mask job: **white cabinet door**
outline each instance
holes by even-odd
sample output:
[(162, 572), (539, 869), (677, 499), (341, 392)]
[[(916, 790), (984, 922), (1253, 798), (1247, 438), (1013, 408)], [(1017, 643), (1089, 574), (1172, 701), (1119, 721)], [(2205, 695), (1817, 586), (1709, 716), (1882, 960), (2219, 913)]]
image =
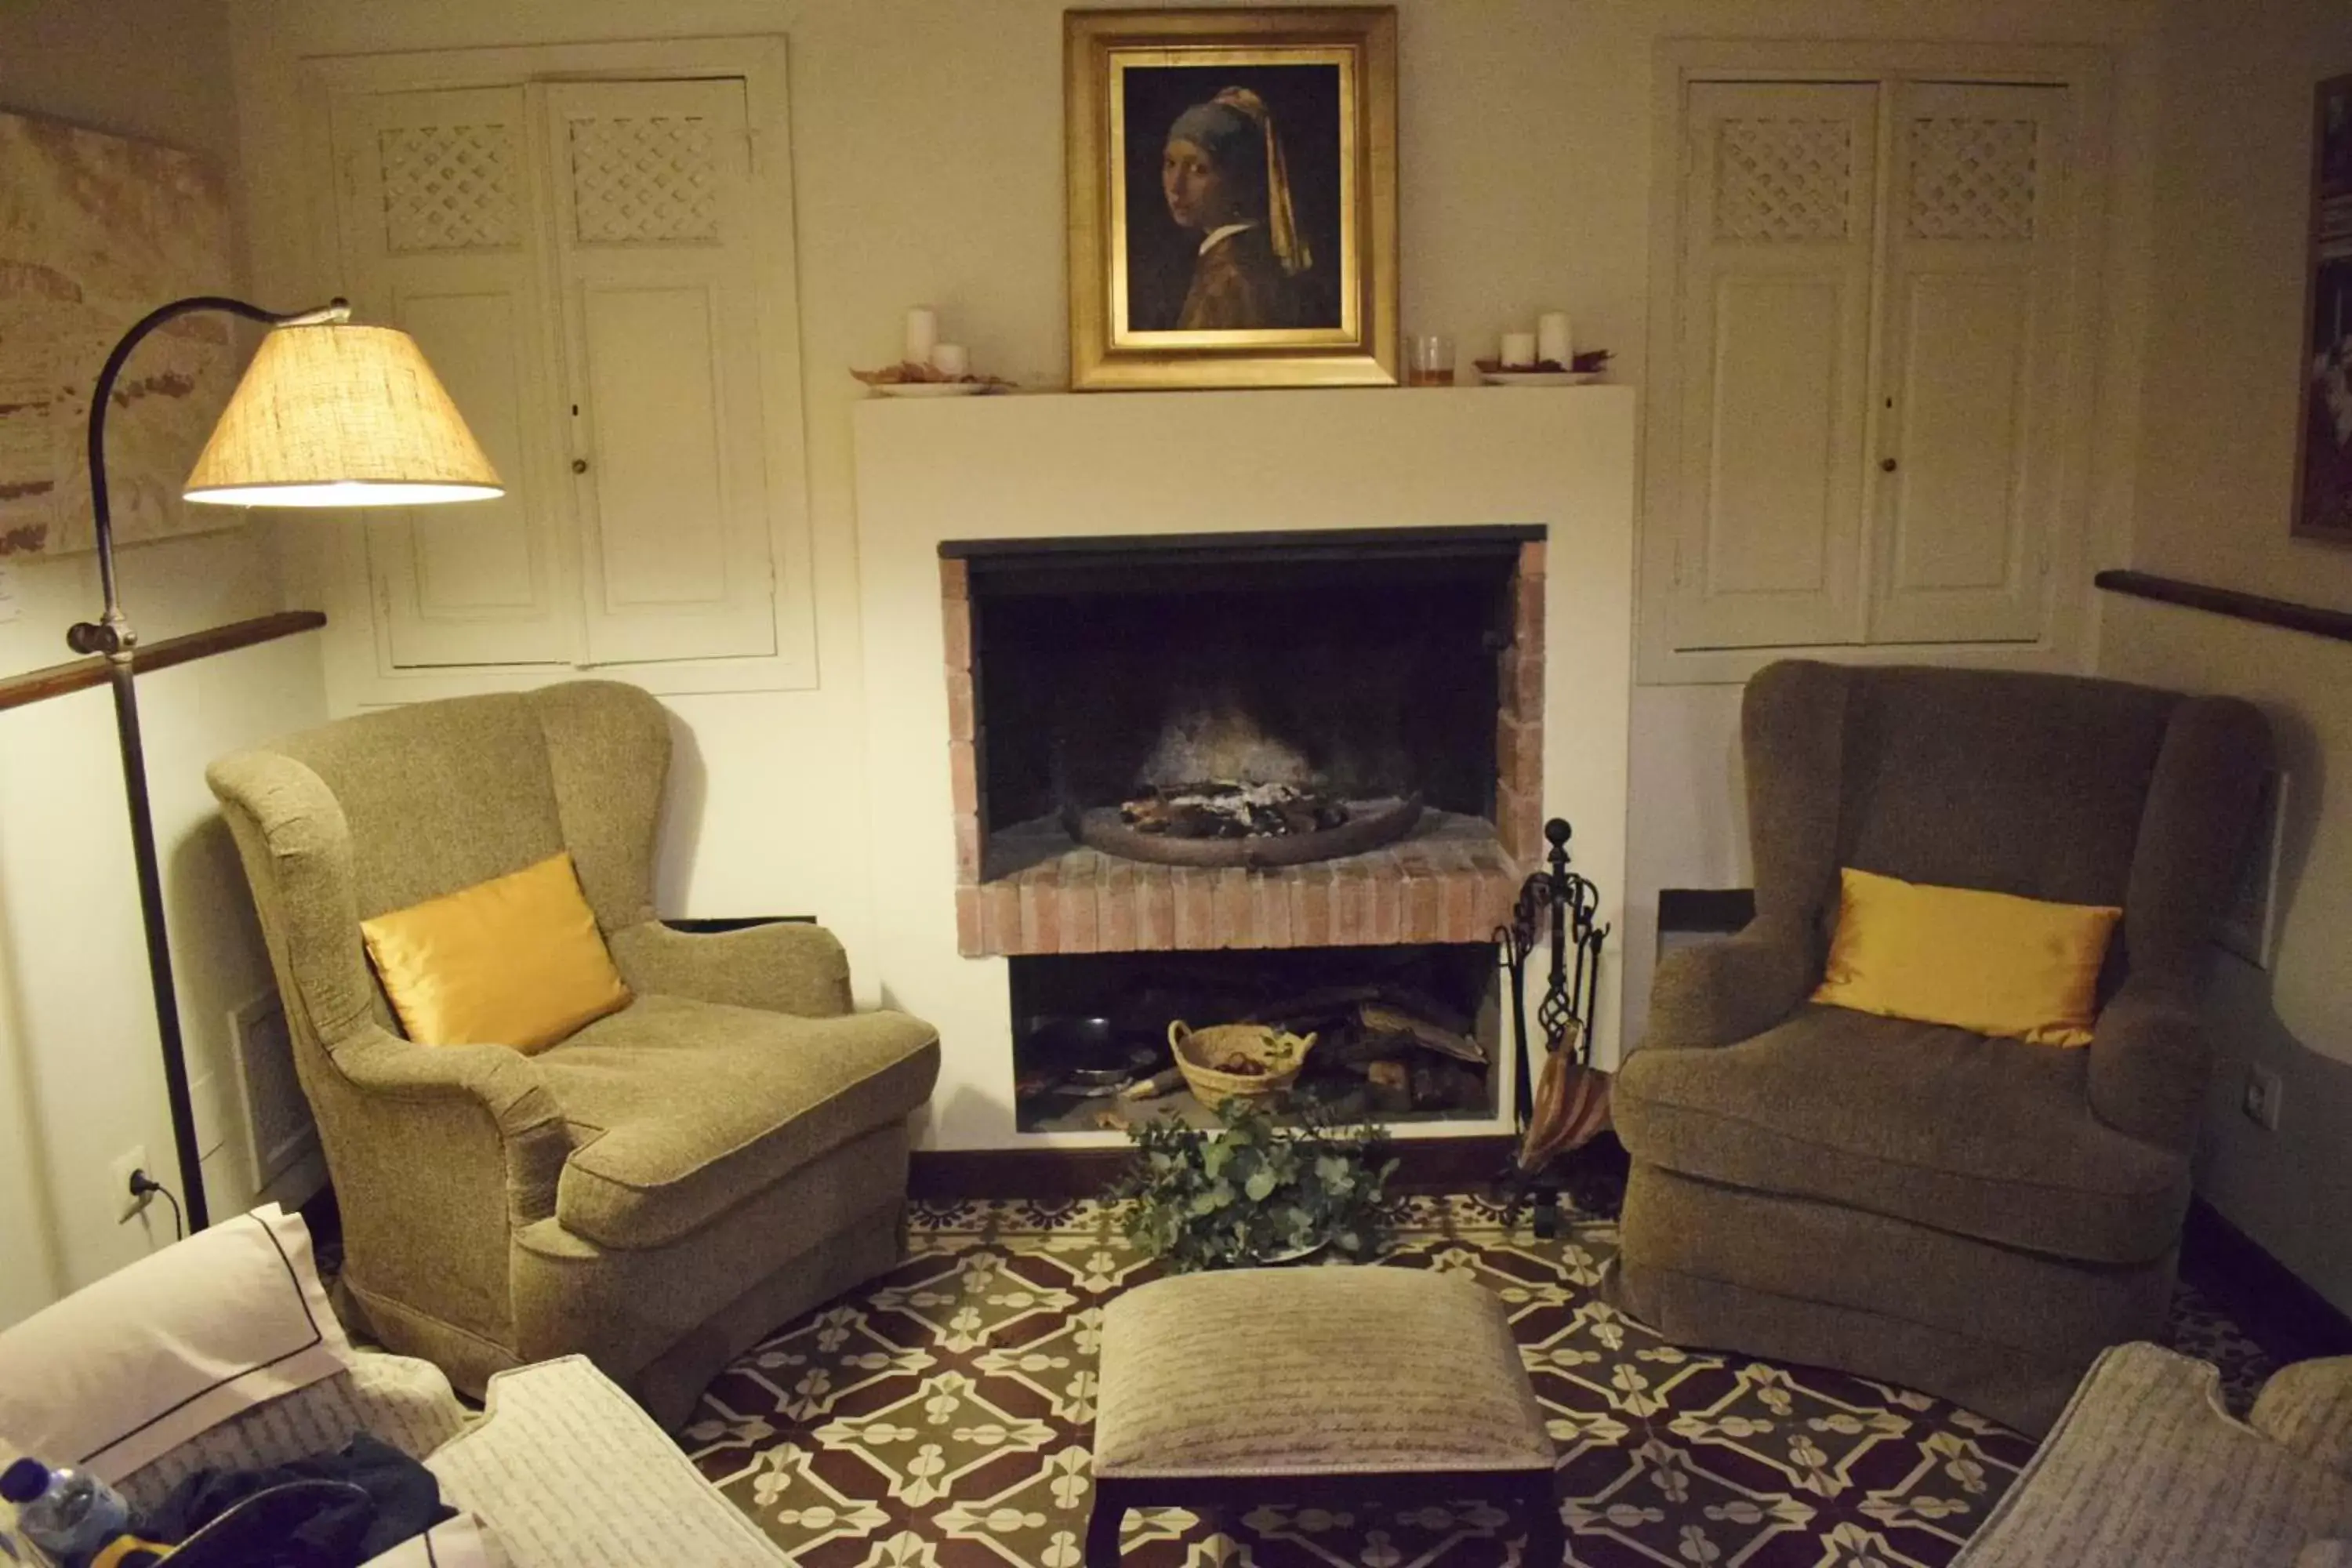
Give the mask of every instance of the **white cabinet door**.
[(1879, 89), (1875, 84), (1693, 83), (1686, 101), (1679, 309), (1680, 449), (1675, 456), (1673, 637), (1678, 648), (1741, 647), (1856, 642), (1864, 632), (1861, 553), (1865, 395), (1872, 300)]
[(2065, 380), (2064, 258), (2067, 252), (2068, 92), (2065, 87), (1905, 82), (1895, 91), (1889, 180), (1885, 313), (1877, 389), (1876, 460), (1872, 467), (1875, 578), (1870, 636), (1873, 642), (2031, 641), (2042, 631), (2046, 542), (2057, 532), (2063, 421), (2057, 405)]
[(333, 135), (340, 171), (337, 213), (347, 286), (362, 318), (396, 324), (415, 337), (499, 474), (507, 493), (496, 500), (369, 515), (366, 557), (381, 627), (394, 668), (568, 662), (576, 655), (576, 588), (562, 547), (563, 500), (549, 471), (556, 412), (540, 277), (528, 104), (521, 88), (383, 93), (341, 99), (335, 106)]
[(764, 467), (757, 279), (744, 86), (738, 79), (551, 84), (543, 89), (556, 267), (562, 295), (573, 495), (581, 521), (586, 661), (595, 664), (772, 656), (777, 650), (770, 487)]

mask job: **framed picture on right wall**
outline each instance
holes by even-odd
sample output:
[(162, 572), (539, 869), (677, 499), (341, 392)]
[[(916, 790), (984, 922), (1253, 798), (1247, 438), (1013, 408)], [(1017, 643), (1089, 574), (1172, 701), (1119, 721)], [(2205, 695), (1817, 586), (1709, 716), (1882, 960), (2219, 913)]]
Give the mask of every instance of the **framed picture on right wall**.
[(2299, 537), (2352, 544), (2352, 74), (2321, 81), (2315, 92), (2310, 238), (2303, 409), (2294, 531)]

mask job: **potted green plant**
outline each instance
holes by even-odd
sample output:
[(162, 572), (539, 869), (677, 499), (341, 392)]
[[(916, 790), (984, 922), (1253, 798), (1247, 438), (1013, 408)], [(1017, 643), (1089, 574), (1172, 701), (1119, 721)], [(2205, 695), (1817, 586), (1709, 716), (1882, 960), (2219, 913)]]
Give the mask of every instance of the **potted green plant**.
[(1218, 1106), (1215, 1129), (1193, 1128), (1172, 1117), (1150, 1118), (1129, 1129), (1136, 1154), (1111, 1192), (1126, 1237), (1177, 1272), (1255, 1266), (1295, 1259), (1327, 1247), (1352, 1259), (1376, 1256), (1385, 1234), (1385, 1183), (1395, 1168), (1385, 1127), (1340, 1125), (1317, 1106), (1303, 1107), (1297, 1126), (1280, 1127), (1265, 1100), (1237, 1096)]

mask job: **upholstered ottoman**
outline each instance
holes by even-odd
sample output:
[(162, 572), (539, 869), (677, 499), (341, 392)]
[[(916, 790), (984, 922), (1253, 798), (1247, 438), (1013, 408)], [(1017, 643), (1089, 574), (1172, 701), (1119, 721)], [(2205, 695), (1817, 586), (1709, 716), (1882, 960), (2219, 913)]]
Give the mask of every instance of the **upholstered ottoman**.
[(1517, 1504), (1527, 1511), (1528, 1563), (1553, 1568), (1563, 1550), (1547, 1428), (1499, 1301), (1470, 1279), (1423, 1270), (1371, 1266), (1241, 1270), (1161, 1279), (1113, 1300), (1103, 1312), (1093, 1504), (1084, 1557), (1088, 1568), (1106, 1568), (1118, 1560), (1120, 1523), (1128, 1508), (1165, 1504), (1414, 1504), (1469, 1498)]

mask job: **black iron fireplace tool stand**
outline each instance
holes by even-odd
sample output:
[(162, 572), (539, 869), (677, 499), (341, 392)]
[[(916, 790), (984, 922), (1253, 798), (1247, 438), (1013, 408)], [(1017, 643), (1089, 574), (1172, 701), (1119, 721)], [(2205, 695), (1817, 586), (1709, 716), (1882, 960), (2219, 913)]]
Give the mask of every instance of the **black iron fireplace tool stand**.
[(1614, 1215), (1622, 1201), (1625, 1161), (1621, 1144), (1604, 1126), (1597, 1134), (1528, 1168), (1523, 1157), (1537, 1100), (1525, 994), (1528, 962), (1539, 938), (1549, 933), (1549, 970), (1536, 1019), (1548, 1065), (1562, 1052), (1571, 1053), (1557, 1064), (1560, 1071), (1589, 1073), (1601, 952), (1612, 928), (1597, 922), (1598, 890), (1588, 879), (1569, 869), (1570, 826), (1564, 818), (1546, 822), (1547, 864), (1526, 878), (1507, 921), (1494, 935), (1508, 976), (1515, 1045), (1516, 1122), (1522, 1142), (1497, 1179), (1496, 1194), (1509, 1224), (1531, 1210), (1536, 1236), (1557, 1236), (1563, 1194), (1573, 1211)]

